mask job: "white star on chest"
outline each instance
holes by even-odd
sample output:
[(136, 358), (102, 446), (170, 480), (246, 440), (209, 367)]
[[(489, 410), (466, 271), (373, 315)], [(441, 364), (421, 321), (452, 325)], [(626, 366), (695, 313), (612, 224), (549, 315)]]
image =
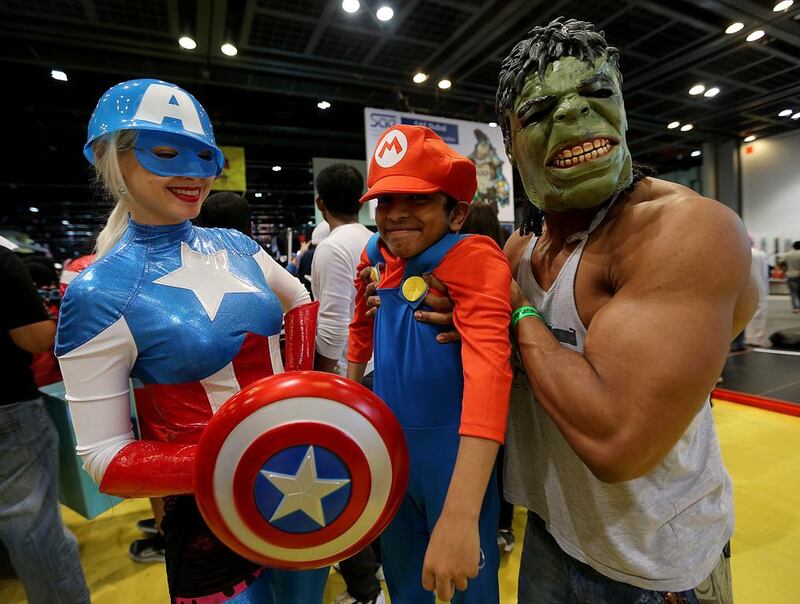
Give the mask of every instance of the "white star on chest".
[(321, 479), (317, 477), (315, 458), (313, 446), (309, 447), (295, 476), (262, 470), (261, 474), (275, 486), (283, 494), (283, 498), (270, 519), (270, 523), (299, 510), (303, 512), (322, 527), (326, 526), (321, 500), (326, 496), (340, 489), (349, 483), (349, 479)]
[(191, 290), (205, 310), (210, 320), (214, 320), (222, 302), (224, 296), (229, 293), (250, 293), (260, 291), (257, 287), (230, 272), (229, 267), (228, 251), (224, 250), (210, 254), (202, 254), (191, 249), (185, 242), (181, 242), (181, 267), (155, 280), (155, 284)]

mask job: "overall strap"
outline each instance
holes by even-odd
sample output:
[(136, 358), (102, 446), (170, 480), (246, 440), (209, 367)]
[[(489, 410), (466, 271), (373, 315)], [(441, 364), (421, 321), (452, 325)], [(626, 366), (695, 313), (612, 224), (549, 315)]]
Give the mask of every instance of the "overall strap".
[(430, 273), (439, 265), (446, 254), (458, 243), (470, 235), (465, 235), (453, 233), (447, 233), (437, 242), (417, 255), (407, 260), (403, 278), (405, 279), (413, 276), (417, 276)]
[(374, 233), (368, 241), (366, 246), (366, 250), (369, 261), (372, 266), (375, 266), (379, 263), (384, 261), (381, 253), (379, 247), (380, 236), (379, 233)]

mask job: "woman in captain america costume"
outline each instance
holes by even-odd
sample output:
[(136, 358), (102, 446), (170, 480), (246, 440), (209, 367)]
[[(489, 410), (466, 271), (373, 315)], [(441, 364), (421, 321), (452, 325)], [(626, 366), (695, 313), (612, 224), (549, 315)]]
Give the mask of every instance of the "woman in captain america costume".
[[(71, 283), (62, 304), (56, 344), (78, 446), (85, 467), (104, 492), (123, 497), (165, 497), (166, 514), (164, 521), (167, 577), (172, 602), (200, 604), (266, 602), (321, 604), (328, 568), (299, 572), (264, 568), (233, 553), (213, 535), (198, 512), (192, 492), (197, 441), (211, 417), (229, 397), (256, 380), (284, 370), (278, 341), (282, 323), (286, 332), (286, 370), (311, 369), (317, 308), (302, 285), (264, 252), (255, 241), (234, 230), (195, 228), (188, 220), (195, 218), (224, 162), (206, 112), (193, 96), (173, 84), (157, 80), (132, 80), (110, 88), (100, 100), (90, 122), (84, 154), (95, 167), (99, 179), (116, 204), (97, 242), (97, 260)], [(136, 392), (142, 440), (135, 440), (129, 417), (129, 378), (135, 378), (145, 385)]]

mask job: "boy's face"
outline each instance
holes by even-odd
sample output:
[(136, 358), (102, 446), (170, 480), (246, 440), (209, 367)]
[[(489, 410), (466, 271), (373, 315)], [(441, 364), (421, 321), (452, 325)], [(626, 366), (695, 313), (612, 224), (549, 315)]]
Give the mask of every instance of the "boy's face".
[(435, 243), (445, 234), (450, 231), (459, 231), (468, 213), (468, 203), (460, 202), (449, 214), (445, 209), (446, 197), (442, 192), (432, 194), (398, 194), (379, 197), (376, 212), (376, 223), (382, 239), (393, 254), (404, 259), (415, 256)]

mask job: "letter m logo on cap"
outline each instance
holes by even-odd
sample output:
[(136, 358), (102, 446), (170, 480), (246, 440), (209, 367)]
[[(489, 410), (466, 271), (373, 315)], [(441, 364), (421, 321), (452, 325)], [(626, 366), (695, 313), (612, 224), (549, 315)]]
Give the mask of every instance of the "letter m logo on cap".
[(406, 154), (408, 147), (408, 142), (404, 132), (394, 129), (386, 133), (384, 137), (377, 144), (374, 156), (375, 161), (381, 168), (389, 168), (397, 164)]
[(203, 135), (207, 134), (204, 130), (195, 104), (190, 96), (184, 91), (176, 87), (156, 83), (149, 85), (142, 98), (134, 119), (162, 124), (165, 118), (172, 118), (180, 121), (183, 127), (187, 131)]

